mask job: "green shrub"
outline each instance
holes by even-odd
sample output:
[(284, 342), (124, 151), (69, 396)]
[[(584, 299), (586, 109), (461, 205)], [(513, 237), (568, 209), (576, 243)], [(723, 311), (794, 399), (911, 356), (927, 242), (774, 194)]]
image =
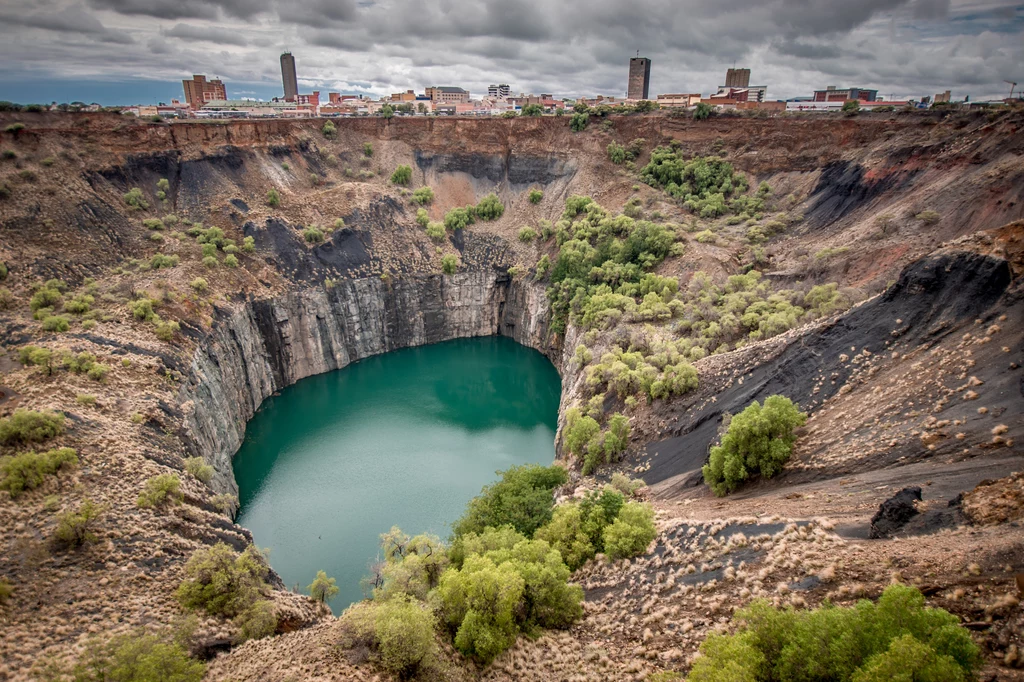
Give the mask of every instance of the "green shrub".
[(551, 266), (550, 259), (548, 255), (544, 253), (538, 261), (535, 267), (535, 278), (539, 280), (543, 279), (547, 274)]
[(66, 332), (71, 328), (71, 321), (64, 315), (48, 315), (44, 317), (42, 327), (44, 332), (55, 332), (59, 333)]
[(322, 125), (321, 131), (324, 137), (329, 139), (333, 139), (336, 135), (337, 129), (333, 122), (328, 120)]
[(412, 197), (413, 202), (422, 205), (427, 205), (432, 203), (434, 199), (434, 192), (428, 185), (414, 190)]
[(26, 366), (38, 366), (43, 370), (44, 374), (49, 375), (53, 373), (53, 353), (48, 349), (39, 347), (32, 345), (28, 345), (19, 349), (19, 362)]
[(698, 102), (691, 117), (695, 120), (701, 121), (706, 120), (711, 117), (714, 112), (713, 106), (703, 102)]
[(588, 415), (582, 415), (578, 408), (571, 408), (566, 411), (565, 418), (565, 426), (563, 438), (563, 444), (568, 451), (577, 457), (583, 458), (586, 453), (586, 447), (600, 431), (600, 425), (596, 420)]
[(161, 320), (156, 323), (155, 328), (155, 334), (159, 340), (166, 342), (170, 342), (175, 336), (180, 329), (180, 325), (177, 321), (169, 320)]
[(152, 508), (166, 504), (177, 505), (183, 501), (184, 495), (181, 489), (181, 482), (177, 474), (165, 473), (150, 478), (145, 482), (143, 491), (138, 495), (137, 504), (140, 508)]
[(141, 298), (128, 303), (128, 307), (134, 319), (141, 321), (152, 321), (156, 316), (154, 309), (155, 302), (148, 298)]
[(429, 607), (403, 594), (385, 601), (357, 604), (347, 610), (340, 619), (342, 647), (366, 646), (371, 652), (373, 660), (386, 670), (402, 679), (407, 679), (433, 667), (439, 653), (435, 638), (435, 618)]
[(235, 617), (235, 624), (239, 626), (243, 639), (259, 639), (273, 635), (276, 631), (278, 624), (278, 618), (273, 605), (270, 601), (261, 599), (254, 602)]
[(0, 281), (6, 280), (8, 273), (8, 267), (5, 262), (0, 261)]
[(134, 210), (145, 210), (149, 208), (149, 204), (145, 199), (144, 195), (141, 189), (137, 187), (130, 189), (123, 197), (125, 204)]
[(158, 253), (153, 256), (150, 261), (150, 267), (153, 269), (158, 269), (171, 268), (175, 267), (179, 264), (180, 260), (179, 256), (175, 255), (169, 255)]
[(30, 300), (30, 310), (35, 311), (44, 308), (52, 308), (60, 304), (62, 300), (62, 294), (58, 289), (45, 286), (35, 292)]
[(267, 192), (266, 197), (266, 201), (267, 205), (273, 208), (276, 208), (280, 206), (281, 200), (279, 192), (273, 188)]
[(572, 115), (570, 119), (570, 128), (572, 132), (581, 132), (585, 130), (588, 124), (589, 118), (589, 114), (582, 112), (577, 112)]
[(464, 208), (455, 208), (450, 210), (445, 214), (444, 221), (444, 225), (447, 230), (452, 230), (463, 229), (473, 223), (474, 219), (474, 207), (468, 207)]
[(607, 146), (607, 154), (610, 161), (616, 165), (620, 165), (626, 161), (627, 157), (627, 153), (625, 147), (613, 141)]
[(521, 229), (518, 233), (518, 240), (524, 243), (529, 243), (533, 241), (538, 236), (536, 231), (532, 228), (527, 226)]
[(313, 244), (317, 244), (324, 241), (324, 234), (316, 225), (306, 226), (303, 232), (303, 236), (306, 242)]
[(374, 150), (373, 145), (367, 141), (363, 146), (363, 152), (364, 156), (368, 158), (373, 156)]
[(536, 538), (547, 542), (559, 552), (568, 568), (574, 571), (600, 552), (604, 552), (604, 531), (618, 516), (625, 502), (624, 495), (607, 487), (601, 491), (589, 491), (580, 502), (573, 501), (561, 504), (554, 508), (551, 521), (537, 530)]
[(77, 511), (69, 511), (58, 515), (53, 540), (55, 547), (63, 549), (72, 549), (80, 547), (88, 543), (95, 543), (98, 539), (93, 531), (97, 520), (102, 516), (105, 510), (102, 506), (96, 504), (88, 499), (84, 499)]
[(197, 293), (205, 293), (208, 289), (208, 281), (201, 277), (198, 277), (193, 279), (190, 283), (190, 288)]
[(87, 319), (82, 322), (81, 326), (84, 331), (88, 331), (94, 329), (97, 325), (96, 320), (92, 319)]
[(168, 637), (151, 634), (142, 629), (133, 633), (116, 636), (107, 641), (94, 640), (87, 642), (84, 654), (69, 672), (70, 678), (78, 682), (200, 682), (205, 673), (205, 665), (201, 662), (192, 660), (182, 645), (169, 641)]
[(793, 431), (806, 421), (806, 417), (788, 397), (775, 395), (765, 399), (763, 408), (756, 400), (732, 419), (720, 445), (712, 447), (709, 462), (703, 468), (704, 480), (718, 497), (734, 490), (750, 476), (759, 474), (766, 478), (770, 478), (781, 470), (789, 458), (795, 438)]
[(542, 190), (536, 189), (531, 189), (528, 196), (529, 200), (531, 204), (539, 204), (543, 200), (544, 194)]
[(206, 462), (204, 458), (200, 457), (190, 457), (185, 460), (185, 471), (198, 480), (205, 484), (209, 484), (214, 475), (214, 468)]
[(95, 395), (89, 394), (78, 394), (76, 397), (76, 403), (83, 406), (87, 407), (91, 407), (97, 405), (97, 399)]
[(12, 499), (18, 497), (22, 492), (34, 489), (42, 485), (46, 476), (53, 475), (60, 471), (73, 469), (79, 462), (76, 451), (71, 448), (59, 448), (39, 453), (27, 452), (7, 457), (0, 457), (0, 489), (7, 490)]
[(95, 301), (94, 297), (88, 294), (80, 294), (64, 304), (64, 311), (72, 314), (81, 315), (89, 311), (91, 306)]
[(941, 215), (937, 212), (933, 210), (925, 210), (915, 215), (916, 219), (928, 225), (936, 224), (941, 219)]
[(482, 220), (490, 221), (501, 217), (504, 212), (504, 206), (496, 195), (492, 193), (484, 197), (476, 206), (475, 215)]
[(628, 558), (644, 553), (657, 534), (655, 526), (653, 509), (646, 503), (628, 502), (623, 505), (614, 522), (605, 528), (603, 534), (605, 553), (612, 559)]
[(884, 680), (930, 680), (948, 682), (972, 680), (983, 659), (969, 632), (959, 625), (958, 618), (942, 609), (925, 607), (923, 597), (916, 588), (895, 583), (887, 588), (877, 603), (863, 600), (853, 607), (836, 607), (828, 604), (813, 610), (778, 609), (761, 599), (736, 612), (734, 619), (740, 625), (734, 635), (711, 634), (701, 647), (701, 656), (696, 659), (688, 679), (692, 682), (716, 682), (730, 680), (834, 680), (838, 682), (880, 682)]
[(524, 465), (499, 472), (500, 480), (482, 489), (481, 493), (470, 501), (463, 516), (453, 524), (453, 535), (459, 537), (471, 532), (480, 534), (488, 527), (512, 526), (515, 530), (528, 538), (532, 537), (535, 531), (550, 520), (553, 503), (553, 489), (568, 482), (568, 474), (563, 467), (555, 465), (548, 467), (536, 465)]
[(211, 269), (218, 267), (219, 263), (216, 257), (212, 256), (205, 256), (201, 261), (204, 266)]
[(471, 534), (463, 538), (466, 555), (460, 567), (449, 568), (441, 577), (437, 592), (443, 618), (456, 633), (454, 642), (457, 649), (486, 663), (512, 644), (519, 632), (533, 632), (537, 627), (566, 628), (582, 616), (583, 589), (568, 582), (570, 574), (559, 553), (543, 540), (528, 540), (522, 534), (507, 528), (487, 528), (481, 535)]
[(51, 411), (32, 411), (18, 408), (10, 417), (0, 419), (0, 445), (40, 442), (63, 434), (65, 417), (63, 413)]
[(6, 605), (10, 600), (14, 593), (14, 589), (6, 579), (0, 578), (0, 606)]
[(632, 479), (622, 473), (616, 472), (612, 474), (610, 485), (616, 490), (627, 496), (631, 496), (637, 493), (641, 489), (646, 487), (646, 483), (641, 479)]
[(94, 381), (102, 382), (109, 371), (109, 367), (103, 364), (95, 363), (86, 371), (87, 376)]
[(390, 179), (392, 184), (406, 186), (411, 182), (412, 170), (410, 166), (406, 165), (399, 165), (393, 173)]
[(440, 242), (444, 240), (446, 235), (446, 231), (444, 225), (439, 222), (428, 222), (426, 229), (427, 236), (434, 242)]
[(255, 241), (253, 236), (247, 236), (243, 238), (241, 250), (246, 253), (251, 253), (255, 251)]
[(456, 272), (459, 264), (456, 256), (452, 254), (445, 254), (441, 259), (441, 264), (442, 272), (447, 275), (451, 275)]
[(417, 211), (415, 220), (421, 227), (426, 228), (430, 221), (428, 212), (423, 208), (419, 208)]
[(144, 227), (151, 230), (163, 230), (165, 227), (164, 222), (158, 218), (149, 218), (142, 221)]
[(227, 544), (219, 543), (211, 547), (198, 550), (190, 558), (185, 567), (186, 577), (176, 591), (176, 597), (185, 609), (201, 609), (212, 615), (237, 617), (269, 593), (269, 588), (265, 581), (269, 574), (269, 567), (263, 554), (254, 546), (249, 546), (240, 554), (236, 554)]
[(238, 267), (239, 263), (237, 257), (233, 254), (229, 254), (225, 258), (223, 262), (225, 266), (230, 268), (234, 268)]
[(5, 127), (4, 132), (9, 133), (16, 134), (25, 128), (25, 124), (21, 122), (14, 122)]

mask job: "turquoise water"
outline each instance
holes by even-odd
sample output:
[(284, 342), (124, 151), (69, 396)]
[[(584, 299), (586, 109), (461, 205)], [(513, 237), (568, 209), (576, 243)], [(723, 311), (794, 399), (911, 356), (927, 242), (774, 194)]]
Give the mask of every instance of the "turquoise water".
[(366, 359), (338, 371), (307, 378), (267, 399), (247, 427), (245, 439), (233, 462), (240, 493), (239, 523), (252, 531), (257, 546), (270, 549), (270, 563), (289, 587), (307, 588), (319, 569), (336, 578), (340, 593), (330, 604), (336, 613), (363, 597), (359, 583), (378, 554), (378, 536), (396, 524), (409, 534), (429, 532), (445, 538), (468, 501), (495, 478), (495, 471), (525, 463), (551, 464), (560, 390), (560, 377), (545, 356), (503, 337), (482, 337), (402, 350)]

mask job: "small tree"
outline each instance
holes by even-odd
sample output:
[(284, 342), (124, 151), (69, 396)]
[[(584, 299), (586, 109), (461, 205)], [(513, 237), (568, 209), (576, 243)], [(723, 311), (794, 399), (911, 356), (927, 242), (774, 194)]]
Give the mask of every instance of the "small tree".
[(540, 104), (533, 103), (523, 106), (520, 112), (520, 116), (529, 117), (538, 117), (543, 115), (544, 109)]
[(144, 487), (137, 500), (137, 505), (142, 508), (152, 508), (166, 503), (176, 505), (181, 503), (184, 497), (180, 487), (180, 478), (175, 474), (167, 473), (158, 475), (149, 479), (145, 482)]
[(709, 462), (702, 468), (704, 479), (718, 497), (734, 490), (751, 475), (760, 474), (767, 479), (779, 472), (789, 458), (795, 438), (793, 431), (804, 423), (807, 417), (788, 397), (775, 395), (765, 399), (764, 406), (755, 401), (739, 414), (733, 417), (720, 445), (712, 447)]
[(336, 585), (336, 580), (332, 577), (328, 577), (323, 570), (319, 570), (313, 582), (307, 588), (310, 593), (311, 598), (319, 602), (324, 603), (328, 602), (339, 593), (339, 589)]
[(381, 116), (386, 119), (390, 119), (394, 116), (395, 112), (394, 108), (389, 104), (384, 104), (379, 112)]
[(98, 539), (93, 531), (95, 523), (102, 515), (105, 509), (88, 499), (84, 499), (77, 511), (61, 513), (57, 518), (58, 523), (53, 536), (53, 542), (59, 548), (74, 549), (82, 546), (87, 543), (95, 543)]
[(393, 173), (390, 179), (392, 184), (406, 186), (411, 182), (412, 170), (410, 166), (406, 165), (399, 165)]
[(441, 265), (443, 273), (447, 275), (452, 275), (457, 271), (458, 265), (458, 258), (452, 254), (445, 254), (441, 260)]
[(848, 114), (856, 114), (860, 109), (859, 101), (852, 99), (844, 102), (841, 108), (841, 112)]
[(321, 131), (325, 138), (329, 139), (333, 139), (336, 135), (337, 129), (333, 122), (328, 120), (322, 125)]
[(693, 112), (693, 119), (700, 121), (706, 120), (712, 116), (714, 110), (712, 106), (703, 102), (698, 102)]
[(589, 116), (586, 112), (577, 112), (572, 115), (570, 119), (570, 129), (574, 132), (581, 132), (585, 130), (588, 124)]

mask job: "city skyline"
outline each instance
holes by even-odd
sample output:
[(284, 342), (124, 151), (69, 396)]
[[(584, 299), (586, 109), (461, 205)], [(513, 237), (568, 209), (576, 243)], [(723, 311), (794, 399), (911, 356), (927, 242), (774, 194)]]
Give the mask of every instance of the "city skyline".
[(878, 0), (837, 8), (825, 0), (775, 0), (757, 5), (736, 0), (727, 11), (688, 1), (639, 0), (625, 7), (607, 0), (590, 4), (574, 25), (567, 14), (577, 0), (553, 8), (531, 0), (498, 3), (487, 0), (434, 0), (411, 7), (405, 0), (366, 2), (307, 0), (278, 11), (274, 0), (192, 0), (174, 5), (147, 0), (42, 0), (10, 0), (0, 12), (0, 53), (8, 67), (0, 78), (0, 98), (23, 102), (80, 101), (121, 104), (181, 98), (181, 81), (199, 73), (226, 81), (233, 97), (282, 97), (280, 54), (287, 49), (297, 57), (299, 92), (319, 90), (380, 96), (434, 84), (464, 87), (479, 97), (491, 83), (511, 83), (513, 92), (553, 92), (559, 97), (625, 94), (627, 60), (637, 52), (653, 60), (649, 93), (715, 91), (729, 66), (751, 68), (755, 82), (768, 84), (770, 100), (807, 95), (828, 85), (878, 88), (881, 97), (922, 97), (951, 89), (955, 99), (1005, 97), (1009, 89), (1003, 79), (1024, 81), (1024, 4), (981, 0)]

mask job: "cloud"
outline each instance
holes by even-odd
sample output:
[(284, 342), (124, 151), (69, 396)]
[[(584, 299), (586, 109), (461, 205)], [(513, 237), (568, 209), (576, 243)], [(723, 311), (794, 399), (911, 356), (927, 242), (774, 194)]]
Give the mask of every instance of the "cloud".
[(125, 33), (107, 28), (93, 15), (87, 12), (83, 7), (76, 5), (64, 8), (58, 12), (48, 12), (28, 13), (17, 11), (0, 11), (0, 20), (12, 27), (32, 28), (61, 33), (70, 33), (93, 37), (103, 42), (121, 44), (130, 44), (134, 40)]
[(136, 15), (164, 19), (194, 18), (199, 19), (216, 19), (222, 16), (244, 19), (249, 19), (260, 13), (271, 9), (271, 0), (89, 0), (91, 6), (97, 9), (108, 10), (124, 15)]
[[(552, 92), (559, 96), (624, 93), (629, 57), (639, 50), (653, 60), (651, 92), (711, 92), (723, 81), (726, 67), (751, 67), (753, 82), (768, 84), (770, 99), (804, 95), (827, 84), (877, 87), (881, 92), (918, 97), (951, 88), (956, 96), (998, 96), (1003, 78), (1014, 78), (1024, 60), (1024, 5), (1005, 0), (633, 0), (212, 0), (85, 0), (5, 0), (0, 15), (0, 57), (15, 72), (50, 75), (57, 78), (86, 73), (104, 78), (159, 78), (174, 83), (186, 74), (209, 73), (253, 87), (280, 90), (279, 54), (286, 48), (294, 52), (303, 89), (349, 88), (382, 94), (434, 84), (461, 85), (479, 94), (492, 82), (510, 82), (516, 92)], [(118, 45), (134, 38), (137, 46), (128, 61)]]
[(214, 27), (193, 25), (191, 24), (179, 23), (170, 29), (162, 31), (162, 35), (187, 40), (203, 41), (212, 43), (244, 46), (249, 43), (243, 32), (236, 31)]

